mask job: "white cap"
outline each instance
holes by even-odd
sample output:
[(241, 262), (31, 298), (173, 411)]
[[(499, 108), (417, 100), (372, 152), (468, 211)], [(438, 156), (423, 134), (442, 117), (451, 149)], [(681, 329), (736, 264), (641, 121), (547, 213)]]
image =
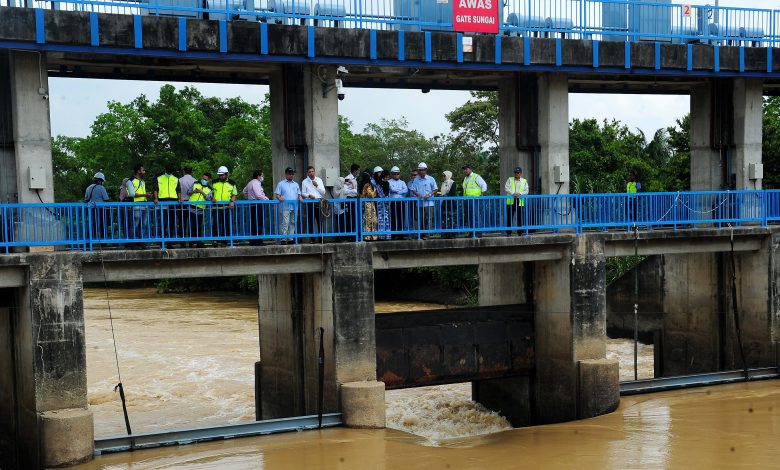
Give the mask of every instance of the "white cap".
[(422, 162), (418, 165), (417, 169), (426, 169), (427, 171), (428, 167), (427, 164), (423, 162)]
[(94, 175), (94, 179), (99, 179), (105, 181), (105, 176), (102, 172), (98, 172)]
[(373, 173), (382, 172), (383, 170), (381, 166), (377, 166), (373, 168)]
[(400, 172), (400, 171), (399, 167), (395, 166), (393, 166), (390, 170), (391, 173), (396, 172)]
[(220, 166), (217, 171), (217, 174), (225, 174), (229, 173), (228, 168), (225, 166)]

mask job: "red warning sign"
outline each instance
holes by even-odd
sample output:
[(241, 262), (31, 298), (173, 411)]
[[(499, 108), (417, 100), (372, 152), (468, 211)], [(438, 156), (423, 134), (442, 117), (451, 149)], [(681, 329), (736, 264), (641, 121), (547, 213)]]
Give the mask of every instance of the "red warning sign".
[(453, 26), (455, 31), (460, 32), (498, 33), (499, 26), (498, 11), (498, 0), (453, 0)]

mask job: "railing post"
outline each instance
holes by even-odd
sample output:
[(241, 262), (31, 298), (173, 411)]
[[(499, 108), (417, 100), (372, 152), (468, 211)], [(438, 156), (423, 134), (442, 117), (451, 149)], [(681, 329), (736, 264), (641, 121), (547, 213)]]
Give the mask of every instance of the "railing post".
[(363, 219), (362, 208), (362, 204), (360, 196), (356, 197), (354, 200), (355, 206), (355, 210), (353, 213), (355, 214), (354, 221), (354, 226), (356, 238), (356, 242), (362, 242), (362, 223)]
[(86, 210), (86, 218), (82, 217), (82, 219), (87, 221), (86, 227), (85, 240), (84, 246), (86, 248), (88, 244), (89, 250), (87, 251), (93, 251), (93, 243), (92, 230), (93, 226), (92, 215), (92, 211), (89, 206), (90, 204), (95, 205), (95, 202), (85, 204), (82, 210)]
[(167, 226), (165, 218), (164, 205), (164, 201), (162, 204), (156, 203), (160, 210), (159, 218), (160, 218), (158, 226), (160, 227), (161, 251), (165, 251), (166, 248), (165, 244), (166, 238), (166, 230)]

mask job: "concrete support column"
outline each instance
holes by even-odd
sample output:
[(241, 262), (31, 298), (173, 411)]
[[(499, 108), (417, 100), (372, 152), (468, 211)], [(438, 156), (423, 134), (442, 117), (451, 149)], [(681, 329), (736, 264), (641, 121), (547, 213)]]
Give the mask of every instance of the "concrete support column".
[(65, 256), (41, 256), (30, 259), (29, 285), (17, 291), (17, 307), (11, 310), (11, 318), (3, 317), (8, 323), (3, 327), (14, 351), (12, 361), (3, 362), (14, 369), (3, 374), (9, 382), (15, 385), (15, 390), (5, 390), (14, 402), (9, 408), (15, 416), (17, 436), (3, 436), (2, 440), (15, 439), (17, 443), (17, 457), (20, 468), (37, 468), (69, 465), (91, 459), (94, 451), (93, 417), (87, 402), (86, 356), (85, 345), (81, 266)]
[(536, 160), (534, 156), (538, 149), (538, 110), (536, 93), (530, 92), (528, 86), (536, 88), (536, 77), (514, 76), (499, 81), (498, 93), (499, 111), (499, 150), (501, 187), (497, 189), (503, 192), (503, 183), (512, 175), (515, 167), (520, 166), (524, 172), (524, 177), (528, 180), (531, 194), (538, 192), (537, 177), (535, 169)]
[(690, 164), (691, 176), (690, 189), (696, 191), (719, 190), (723, 188), (723, 167), (725, 163), (721, 157), (721, 152), (713, 147), (713, 138), (717, 143), (717, 136), (713, 136), (713, 130), (717, 130), (716, 121), (722, 113), (715, 112), (721, 104), (722, 100), (714, 100), (712, 96), (716, 96), (713, 82), (707, 82), (694, 86), (691, 91), (690, 102)]
[(376, 344), (375, 340), (372, 255), (370, 247), (342, 245), (324, 265), (322, 273), (266, 275), (258, 275), (259, 293), (259, 316), (261, 368), (259, 406), (261, 419), (268, 419), (315, 414), (318, 406), (320, 328), (324, 328), (324, 412), (340, 411), (339, 386), (351, 382), (376, 381)]
[(339, 144), (338, 99), (334, 84), (336, 74), (334, 66), (283, 65), (270, 75), (270, 95), (272, 130), (272, 147), (273, 177), (275, 182), (283, 178), (284, 169), (289, 166), (295, 168), (300, 178), (305, 175), (305, 168), (310, 165), (314, 167), (327, 186), (333, 186), (339, 175)]
[[(566, 74), (544, 74), (539, 77), (538, 89), (539, 121), (539, 141), (540, 147), (539, 172), (541, 180), (541, 194), (566, 194), (570, 193), (569, 174), (569, 117), (568, 94), (568, 79)], [(563, 183), (555, 183), (559, 176), (554, 174), (555, 167), (560, 167), (565, 177)]]
[(656, 364), (656, 375), (665, 376), (674, 376), (718, 371), (720, 361), (720, 322), (723, 306), (718, 294), (724, 287), (720, 281), (718, 255), (709, 253), (692, 254), (664, 255), (663, 326), (662, 339), (661, 364)]
[(38, 53), (15, 51), (2, 51), (0, 55), (0, 202), (37, 203), (41, 201), (53, 202), (53, 176), (51, 148), (50, 111), (49, 112), (47, 65), (46, 56)]
[[(605, 261), (603, 241), (591, 238), (579, 237), (568, 254), (560, 261), (536, 262), (534, 276), (535, 328), (536, 342), (535, 405), (536, 423), (559, 422), (592, 416), (616, 409), (619, 399), (616, 369), (618, 363), (606, 360), (606, 310)], [(596, 383), (601, 384), (598, 389), (591, 388)]]
[(762, 179), (750, 179), (749, 169), (751, 165), (762, 163), (763, 100), (763, 80), (754, 78), (739, 78), (734, 80), (733, 88), (734, 128), (734, 139), (735, 149), (732, 170), (735, 176), (736, 190), (762, 189)]
[(696, 191), (730, 189), (762, 189), (762, 179), (751, 179), (749, 173), (750, 165), (762, 163), (762, 123), (763, 83), (761, 79), (751, 78), (739, 78), (737, 79), (713, 79), (707, 82), (693, 87), (691, 93), (691, 189)]
[[(502, 184), (512, 173), (512, 169), (518, 165), (522, 167), (531, 187), (531, 193), (548, 194), (557, 192), (564, 194), (569, 192), (568, 172), (569, 164), (569, 132), (568, 79), (565, 74), (543, 74), (538, 76), (517, 76), (502, 80), (499, 84), (499, 149)], [(567, 180), (560, 185), (555, 182), (558, 178), (552, 173), (555, 167), (561, 167)]]

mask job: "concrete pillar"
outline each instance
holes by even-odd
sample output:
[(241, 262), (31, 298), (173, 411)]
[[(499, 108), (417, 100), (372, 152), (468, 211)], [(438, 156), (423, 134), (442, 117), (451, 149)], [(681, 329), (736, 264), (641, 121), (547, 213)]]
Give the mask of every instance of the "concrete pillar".
[(334, 66), (282, 65), (270, 75), (270, 95), (272, 130), (272, 147), (273, 177), (275, 182), (282, 180), (285, 167), (291, 166), (296, 169), (299, 178), (305, 177), (305, 168), (310, 165), (315, 167), (317, 173), (329, 187), (334, 185), (339, 175), (339, 142), (338, 99), (334, 84), (336, 74)]
[(340, 411), (339, 385), (350, 382), (376, 381), (376, 348), (373, 303), (373, 278), (372, 255), (369, 247), (342, 245), (329, 259), (325, 259), (322, 273), (306, 274), (258, 275), (259, 293), (259, 316), (261, 368), (260, 392), (261, 419), (268, 419), (315, 414), (318, 406), (319, 356), (319, 327), (324, 328), (324, 412)]
[(717, 254), (703, 253), (695, 254), (664, 255), (663, 327), (662, 338), (661, 364), (656, 364), (656, 375), (665, 376), (673, 376), (718, 371), (720, 361), (720, 322), (723, 306), (718, 294), (724, 287), (719, 279), (720, 272)]
[(51, 137), (46, 56), (36, 53), (16, 51), (2, 51), (0, 55), (0, 202), (38, 203), (41, 199), (46, 202), (53, 202), (53, 174), (51, 150)]
[(602, 240), (583, 237), (578, 237), (569, 253), (561, 260), (535, 263), (534, 281), (536, 370), (535, 375), (535, 423), (561, 422), (587, 416), (586, 410), (579, 410), (581, 398), (591, 396), (592, 392), (582, 388), (588, 384), (598, 382), (589, 379), (589, 373), (606, 377), (599, 368), (577, 368), (580, 361), (606, 359), (606, 302), (604, 246)]
[(736, 190), (762, 189), (762, 179), (750, 179), (749, 166), (762, 163), (763, 111), (763, 80), (754, 78), (739, 78), (734, 80), (733, 86), (734, 130), (734, 137), (735, 149), (732, 170), (735, 175)]
[(342, 384), (350, 382), (376, 381), (376, 348), (374, 306), (374, 273), (372, 263), (373, 259), (371, 247), (364, 244), (354, 245), (341, 245), (333, 255), (331, 269), (331, 278), (333, 297), (333, 324), (334, 336), (335, 376), (337, 383)]
[(730, 189), (762, 189), (762, 179), (750, 179), (749, 171), (751, 164), (760, 164), (762, 160), (762, 125), (763, 81), (755, 78), (739, 78), (737, 79), (716, 79), (694, 86), (691, 91), (691, 189), (696, 191)]
[[(564, 74), (554, 73), (556, 74), (544, 74), (539, 77), (538, 91), (539, 109), (539, 141), (540, 147), (539, 172), (541, 180), (541, 194), (566, 194), (570, 193), (569, 172), (569, 118), (568, 95), (568, 77)], [(563, 183), (557, 183), (558, 177), (554, 172), (555, 168), (560, 168), (564, 175)]]
[(9, 343), (9, 347), (0, 350), (4, 356), (11, 350), (13, 355), (0, 361), (2, 367), (13, 369), (4, 371), (4, 383), (13, 385), (1, 387), (4, 399), (10, 399), (12, 404), (3, 410), (10, 413), (15, 429), (11, 430), (0, 425), (1, 441), (16, 443), (16, 460), (19, 468), (55, 467), (73, 464), (91, 459), (94, 451), (93, 420), (87, 401), (86, 361), (81, 266), (67, 256), (42, 256), (30, 258), (29, 286), (17, 290), (15, 308), (10, 309), (10, 316), (3, 316), (2, 334)]
[(523, 170), (530, 187), (529, 192), (534, 193), (538, 192), (536, 172), (534, 166), (536, 162), (534, 156), (538, 149), (538, 110), (536, 93), (528, 93), (529, 85), (536, 89), (536, 77), (514, 76), (499, 81), (498, 93), (499, 113), (499, 150), (501, 187), (497, 189), (503, 192), (503, 184), (513, 173), (513, 169), (519, 165)]
[(713, 138), (717, 139), (712, 132), (717, 129), (714, 119), (721, 114), (715, 111), (721, 104), (721, 100), (712, 99), (715, 95), (713, 82), (706, 82), (692, 87), (690, 99), (690, 164), (691, 176), (690, 189), (696, 191), (721, 190), (724, 186), (722, 173), (725, 162), (721, 160), (721, 152), (713, 147)]
[[(543, 74), (531, 77), (517, 76), (502, 80), (499, 84), (499, 149), (502, 184), (512, 173), (512, 169), (518, 165), (522, 167), (531, 187), (531, 193), (548, 194), (557, 192), (564, 194), (569, 192), (568, 172), (569, 164), (569, 134), (568, 79), (565, 74)], [(560, 185), (555, 182), (558, 178), (552, 173), (555, 167), (560, 167), (566, 176), (565, 181)]]

